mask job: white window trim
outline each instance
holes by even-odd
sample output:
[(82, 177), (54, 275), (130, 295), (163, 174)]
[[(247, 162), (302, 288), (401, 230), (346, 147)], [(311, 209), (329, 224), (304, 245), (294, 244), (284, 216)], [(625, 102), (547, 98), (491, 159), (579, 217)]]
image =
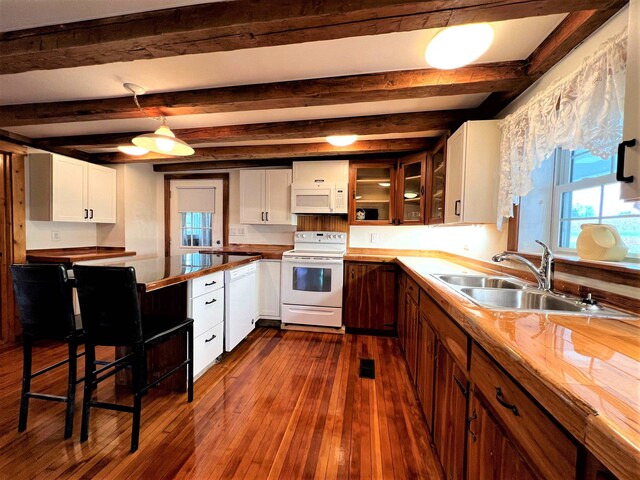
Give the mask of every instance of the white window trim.
[[(179, 212), (182, 213), (188, 213), (209, 214), (212, 216), (211, 221), (211, 227), (184, 227), (182, 223), (182, 218), (180, 218), (180, 249), (187, 249), (196, 251), (205, 248), (213, 248), (213, 222), (214, 220), (212, 212), (199, 212)], [(211, 245), (200, 245), (196, 246), (192, 245), (186, 245), (182, 244), (184, 230), (210, 230)], [(193, 235), (191, 235), (191, 240), (193, 240)]]

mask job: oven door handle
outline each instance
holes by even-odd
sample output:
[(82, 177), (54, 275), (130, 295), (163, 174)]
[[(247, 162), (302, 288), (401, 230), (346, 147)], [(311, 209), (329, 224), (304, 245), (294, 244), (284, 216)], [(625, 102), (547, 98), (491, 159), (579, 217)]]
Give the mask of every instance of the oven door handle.
[(283, 257), (282, 260), (283, 263), (308, 264), (306, 263), (329, 265), (339, 265), (343, 264), (343, 259), (329, 259), (299, 258), (289, 258)]

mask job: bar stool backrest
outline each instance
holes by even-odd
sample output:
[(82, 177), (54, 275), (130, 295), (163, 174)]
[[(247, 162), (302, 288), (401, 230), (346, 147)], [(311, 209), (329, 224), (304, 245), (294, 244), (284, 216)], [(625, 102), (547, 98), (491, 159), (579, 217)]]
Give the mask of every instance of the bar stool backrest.
[(63, 340), (74, 333), (76, 329), (73, 309), (72, 292), (66, 269), (63, 264), (15, 264), (10, 266), (15, 297), (23, 333), (37, 339), (50, 339)]
[(135, 269), (130, 267), (78, 266), (73, 267), (85, 334), (87, 342), (97, 345), (124, 346), (133, 344), (142, 341), (141, 319), (136, 280)]

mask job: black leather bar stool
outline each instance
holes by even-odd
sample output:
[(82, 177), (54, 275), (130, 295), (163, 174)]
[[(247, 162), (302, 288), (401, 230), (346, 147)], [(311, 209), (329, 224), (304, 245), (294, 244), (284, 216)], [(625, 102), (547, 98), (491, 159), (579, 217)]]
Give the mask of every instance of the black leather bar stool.
[[(131, 267), (73, 266), (85, 333), (86, 362), (81, 434), (81, 442), (88, 440), (90, 411), (91, 407), (122, 411), (133, 413), (131, 453), (138, 449), (142, 394), (185, 366), (187, 370), (187, 380), (188, 402), (193, 401), (193, 320), (188, 318), (167, 318), (142, 316), (140, 311), (135, 270)], [(152, 382), (147, 384), (147, 349), (179, 334), (184, 335), (188, 346), (186, 359)], [(132, 368), (133, 389), (134, 397), (133, 406), (101, 402), (92, 400), (92, 390), (100, 382), (129, 366)], [(120, 347), (130, 347), (130, 353), (98, 369), (95, 362), (95, 349), (97, 345)]]
[[(72, 297), (72, 290), (64, 265), (48, 264), (11, 265), (14, 292), (23, 333), (23, 375), (18, 430), (21, 432), (26, 430), (30, 398), (62, 402), (66, 403), (64, 439), (72, 436), (76, 385), (84, 379), (77, 379), (77, 360), (84, 352), (78, 354), (77, 349), (84, 342), (80, 316), (74, 316)], [(65, 340), (68, 345), (68, 358), (32, 373), (32, 358), (33, 344), (39, 340)], [(30, 380), (68, 363), (67, 396), (62, 396), (32, 392)]]

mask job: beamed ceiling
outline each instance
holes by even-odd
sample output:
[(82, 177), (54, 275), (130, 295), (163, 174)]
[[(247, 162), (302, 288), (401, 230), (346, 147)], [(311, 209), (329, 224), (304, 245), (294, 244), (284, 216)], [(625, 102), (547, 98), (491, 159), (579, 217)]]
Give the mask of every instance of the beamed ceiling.
[[(101, 2), (84, 12), (67, 0), (1, 0), (0, 11), (0, 89), (0, 138), (100, 163), (151, 162), (160, 171), (288, 164), (294, 159), (367, 158), (401, 154), (429, 148), (439, 136), (468, 119), (494, 118), (500, 111), (625, 5), (627, 0), (478, 0), (402, 2), (392, 0), (255, 1), (245, 0), (194, 4), (169, 0), (131, 1), (126, 12), (115, 2)], [(448, 71), (427, 68), (423, 55), (427, 42), (443, 27), (483, 21), (491, 22), (496, 35), (492, 47), (472, 65)], [(138, 83), (148, 92), (138, 98), (148, 116), (164, 115), (175, 134), (195, 147), (196, 154), (185, 158), (150, 154), (136, 158), (116, 152), (117, 145), (128, 144), (134, 135), (152, 132), (159, 124), (138, 111), (130, 94), (121, 85), (126, 82)], [(360, 139), (349, 147), (334, 147), (324, 142), (325, 135), (358, 133)], [(46, 25), (48, 17), (56, 20), (56, 25)]]

